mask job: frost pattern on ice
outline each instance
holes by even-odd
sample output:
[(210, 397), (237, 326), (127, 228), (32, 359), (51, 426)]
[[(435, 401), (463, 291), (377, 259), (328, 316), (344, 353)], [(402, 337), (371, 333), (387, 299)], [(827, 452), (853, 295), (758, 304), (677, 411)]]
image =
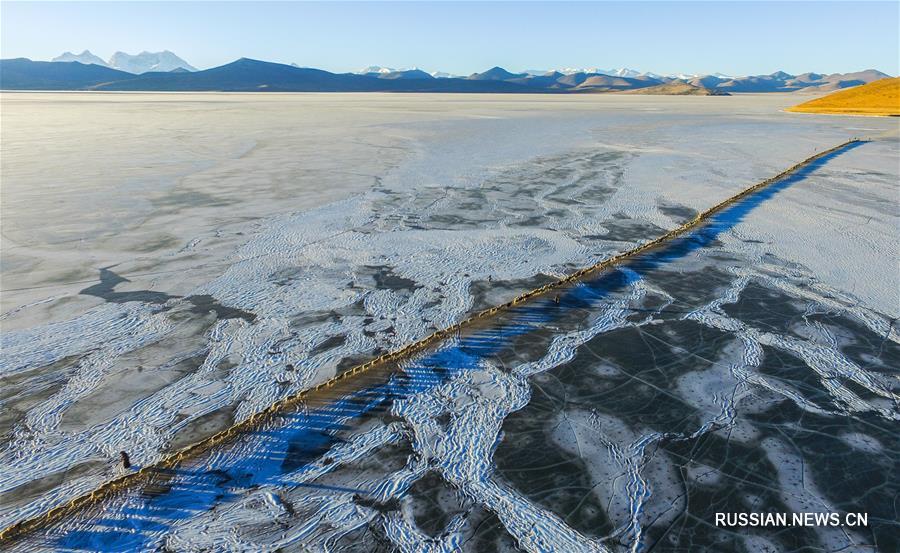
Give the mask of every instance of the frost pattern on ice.
[[(663, 442), (691, 441), (708, 434), (752, 435), (755, 430), (737, 417), (737, 410), (761, 391), (785, 398), (808, 413), (830, 416), (869, 412), (891, 421), (898, 420), (896, 379), (865, 369), (840, 350), (840, 338), (829, 326), (804, 318), (796, 324), (804, 335), (761, 329), (726, 313), (752, 282), (808, 303), (807, 313), (837, 313), (853, 319), (886, 340), (900, 343), (892, 323), (843, 293), (817, 282), (803, 269), (766, 257), (766, 247), (746, 238), (744, 229), (725, 226), (678, 253), (662, 253), (645, 267), (619, 268), (617, 292), (586, 302), (593, 311), (588, 325), (575, 331), (557, 332), (539, 358), (507, 369), (486, 356), (444, 381), (414, 359), (402, 369), (420, 387), (391, 403), (392, 423), (367, 423), (323, 454), (284, 474), (254, 474), (228, 494), (173, 522), (134, 518), (148, 503), (138, 495), (127, 496), (103, 515), (135, 530), (146, 544), (178, 550), (273, 550), (294, 545), (324, 551), (354, 532), (375, 525), (401, 551), (454, 551), (461, 547), (468, 528), (464, 515), (454, 515), (438, 537), (426, 536), (403, 508), (380, 514), (378, 507), (404, 496), (428, 474), (435, 473), (469, 503), (494, 514), (519, 547), (529, 551), (610, 551), (616, 542), (635, 552), (644, 550), (647, 522), (668, 521), (684, 499), (662, 508), (651, 500), (664, 489), (676, 487), (671, 464), (657, 450)], [(197, 355), (204, 360), (197, 369), (141, 399), (111, 419), (72, 433), (58, 427), (67, 408), (97, 389), (118, 358), (171, 335), (184, 300), (173, 299), (161, 306), (107, 303), (74, 320), (6, 335), (0, 374), (14, 374), (72, 358), (73, 375), (61, 389), (31, 409), (0, 456), (8, 470), (0, 474), (0, 490), (7, 490), (98, 456), (106, 459), (127, 448), (138, 465), (152, 462), (177, 432), (203, 416), (234, 405), (234, 419), (242, 420), (276, 400), (329, 377), (343, 359), (413, 341), (435, 327), (447, 326), (473, 308), (477, 283), (506, 283), (562, 273), (569, 265), (586, 265), (625, 243), (647, 236), (640, 224), (673, 225), (659, 209), (639, 221), (625, 217), (617, 244), (597, 239), (616, 223), (614, 216), (636, 200), (633, 192), (614, 189), (622, 174), (620, 154), (605, 152), (605, 157), (582, 152), (562, 160), (538, 160), (549, 173), (569, 164), (575, 168), (551, 188), (539, 178), (525, 184), (516, 171), (461, 188), (412, 190), (384, 187), (345, 201), (268, 221), (235, 255), (226, 273), (193, 292), (256, 315), (254, 321), (232, 318), (212, 322), (200, 347), (174, 356), (163, 368)], [(615, 530), (603, 539), (586, 536), (497, 476), (493, 459), (507, 417), (530, 403), (532, 378), (572, 362), (581, 346), (605, 333), (660, 324), (681, 298), (648, 275), (677, 259), (684, 278), (696, 278), (718, 254), (742, 260), (726, 268), (733, 278), (720, 296), (680, 317), (734, 338), (723, 359), (714, 360), (728, 369), (714, 374), (688, 373), (679, 380), (685, 399), (703, 415), (699, 426), (675, 433), (629, 426), (615, 417), (577, 408), (552, 421), (554, 441), (561, 449), (590, 460), (586, 471), (598, 482), (612, 475), (619, 477), (609, 493), (626, 498), (624, 508), (608, 508)], [(782, 380), (761, 373), (765, 347), (792, 355), (816, 376), (831, 399), (831, 406), (814, 402)], [(402, 468), (385, 472), (361, 470), (351, 489), (322, 484), (344, 467), (355, 466), (391, 446), (412, 449)], [(96, 477), (72, 480), (0, 519), (1, 523), (32, 514), (92, 487)], [(233, 448), (215, 452), (198, 467), (238, 466), (266, 447), (251, 437)], [(811, 475), (779, 474), (786, 497)], [(762, 442), (768, 455), (782, 460), (791, 456), (782, 443), (768, 439)], [(324, 416), (335, 429), (361, 414), (337, 410)], [(509, 331), (512, 336), (530, 325), (554, 330), (548, 321), (535, 316)], [(856, 544), (858, 539), (843, 533), (828, 539), (834, 544)], [(832, 507), (814, 488), (815, 507)], [(78, 531), (80, 520), (71, 520), (59, 530)], [(662, 301), (654, 308), (642, 309), (649, 296)], [(847, 381), (879, 399), (862, 398)], [(435, 356), (459, 346), (450, 341)], [(867, 437), (850, 437), (855, 444), (868, 444)], [(316, 314), (299, 325), (294, 317)], [(533, 220), (550, 219), (546, 228)], [(574, 293), (591, 294), (586, 285)]]

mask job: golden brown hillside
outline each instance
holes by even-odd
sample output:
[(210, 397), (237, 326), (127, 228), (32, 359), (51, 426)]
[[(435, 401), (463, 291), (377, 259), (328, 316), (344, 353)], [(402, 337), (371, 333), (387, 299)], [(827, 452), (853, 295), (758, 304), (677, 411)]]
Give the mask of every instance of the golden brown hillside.
[(860, 86), (838, 91), (816, 99), (788, 108), (787, 111), (812, 113), (865, 115), (900, 116), (900, 77), (883, 79)]

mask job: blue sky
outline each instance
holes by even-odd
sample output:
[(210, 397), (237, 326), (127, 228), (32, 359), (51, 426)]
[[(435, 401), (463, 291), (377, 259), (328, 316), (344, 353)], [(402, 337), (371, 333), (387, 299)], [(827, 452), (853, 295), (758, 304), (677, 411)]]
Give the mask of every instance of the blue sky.
[(782, 70), (790, 72), (844, 72), (876, 68), (894, 75), (898, 74), (900, 2), (528, 2), (321, 2), (92, 2), (4, 2), (0, 3), (0, 56), (47, 60), (67, 50), (78, 52), (86, 48), (106, 60), (116, 49), (128, 52), (171, 50), (201, 69), (246, 57), (322, 68), (333, 71), (352, 71), (368, 65), (420, 68), (466, 74), (498, 65), (514, 70), (566, 67), (627, 67), (660, 73), (694, 73), (759, 74)]

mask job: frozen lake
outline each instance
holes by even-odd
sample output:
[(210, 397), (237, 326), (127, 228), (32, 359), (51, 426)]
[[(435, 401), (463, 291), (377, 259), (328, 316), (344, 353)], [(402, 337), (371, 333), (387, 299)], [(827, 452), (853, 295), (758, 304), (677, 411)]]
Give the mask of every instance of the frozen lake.
[[(559, 305), (532, 305), (390, 372), (361, 379), (358, 386), (192, 463), (157, 490), (127, 494), (55, 526), (28, 547), (85, 550), (174, 549), (485, 550), (792, 550), (809, 543), (826, 550), (900, 547), (892, 502), (897, 493), (900, 278), (898, 274), (900, 151), (898, 120), (785, 114), (797, 98), (779, 94), (718, 97), (311, 94), (2, 94), (2, 358), (0, 362), (0, 525), (9, 525), (91, 489), (118, 474), (118, 452), (124, 450), (141, 467), (364, 360), (412, 341), (473, 312), (656, 237), (717, 202), (853, 135), (873, 140), (841, 151), (768, 194), (749, 199), (686, 241), (564, 292)], [(860, 511), (870, 513), (870, 529), (802, 528), (783, 531), (715, 529), (714, 512)]]

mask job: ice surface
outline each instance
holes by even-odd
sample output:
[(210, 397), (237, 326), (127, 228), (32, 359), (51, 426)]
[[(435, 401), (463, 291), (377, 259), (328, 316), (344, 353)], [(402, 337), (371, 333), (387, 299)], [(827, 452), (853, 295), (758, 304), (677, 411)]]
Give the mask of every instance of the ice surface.
[(471, 312), (662, 233), (729, 195), (849, 136), (865, 134), (879, 139), (848, 150), (717, 217), (705, 230), (563, 293), (559, 303), (543, 299), (407, 363), (396, 373), (360, 383), (358, 392), (309, 409), (181, 467), (161, 488), (135, 490), (53, 527), (29, 549), (118, 549), (164, 547), (175, 550), (459, 550), (732, 550), (869, 547), (872, 536), (829, 529), (739, 533), (710, 529), (713, 511), (819, 508), (870, 512), (874, 537), (885, 551), (898, 543), (888, 499), (896, 492), (898, 390), (897, 157), (896, 121), (847, 119), (779, 113), (791, 98), (778, 95), (721, 98), (553, 97), (370, 95), (4, 95), (2, 425), (0, 522), (4, 525), (45, 510), (114, 476), (120, 449), (141, 466), (327, 378), (357, 361), (410, 342)]

